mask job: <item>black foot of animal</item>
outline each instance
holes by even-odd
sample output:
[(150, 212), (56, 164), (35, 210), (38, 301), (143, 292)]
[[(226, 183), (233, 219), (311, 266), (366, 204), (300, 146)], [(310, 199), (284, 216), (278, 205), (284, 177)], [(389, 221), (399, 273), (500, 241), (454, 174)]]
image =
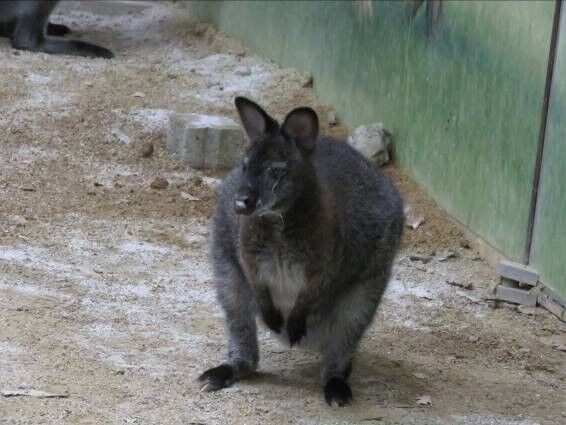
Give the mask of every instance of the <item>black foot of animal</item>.
[(327, 403), (331, 406), (335, 404), (339, 406), (345, 406), (351, 403), (352, 399), (352, 393), (349, 385), (341, 378), (334, 377), (329, 380), (324, 387), (324, 396)]
[(291, 347), (292, 346), (299, 343), (306, 334), (306, 318), (304, 315), (296, 316), (292, 314), (291, 315), (288, 320), (287, 326), (287, 330), (290, 343)]
[(234, 373), (233, 367), (227, 364), (223, 364), (217, 367), (209, 369), (199, 376), (198, 381), (202, 384), (201, 391), (215, 391), (229, 386), (233, 383)]
[(63, 36), (68, 34), (71, 33), (71, 29), (65, 25), (59, 24), (48, 23), (47, 29), (47, 33), (48, 35), (59, 36)]
[(262, 313), (263, 319), (268, 328), (278, 334), (279, 334), (284, 323), (284, 319), (282, 315), (279, 310), (275, 309), (275, 306), (270, 308), (263, 308)]

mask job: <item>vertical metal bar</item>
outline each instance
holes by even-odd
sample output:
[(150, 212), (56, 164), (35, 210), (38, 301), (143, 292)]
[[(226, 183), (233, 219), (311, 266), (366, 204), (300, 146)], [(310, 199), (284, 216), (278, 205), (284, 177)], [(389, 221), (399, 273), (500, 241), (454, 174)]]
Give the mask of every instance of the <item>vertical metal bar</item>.
[(552, 84), (556, 54), (557, 43), (560, 27), (561, 9), (563, 0), (555, 0), (555, 8), (552, 31), (548, 60), (546, 80), (544, 95), (541, 113), (541, 121), (540, 125), (534, 174), (527, 232), (527, 239), (523, 259), (525, 264), (529, 264), (532, 245), (535, 219), (543, 156), (548, 116), (549, 102), (551, 94)]

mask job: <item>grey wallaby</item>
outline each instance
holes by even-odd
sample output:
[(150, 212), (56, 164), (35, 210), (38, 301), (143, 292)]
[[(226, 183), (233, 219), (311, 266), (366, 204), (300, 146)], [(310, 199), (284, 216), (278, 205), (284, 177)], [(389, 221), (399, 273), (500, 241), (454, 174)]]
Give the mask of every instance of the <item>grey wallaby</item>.
[(115, 57), (111, 51), (103, 47), (77, 40), (61, 38), (71, 31), (67, 26), (48, 22), (50, 15), (58, 3), (58, 0), (1, 0), (0, 5), (0, 36), (9, 38), (13, 48), (17, 49), (49, 53), (108, 58)]
[(404, 226), (404, 215), (401, 197), (388, 177), (369, 163), (364, 157), (344, 142), (318, 134), (318, 117), (312, 109), (304, 107), (291, 110), (281, 126), (259, 106), (247, 98), (237, 97), (235, 104), (251, 143), (240, 166), (234, 169), (219, 186), (212, 230), (212, 258), (217, 296), (225, 314), (229, 337), (227, 362), (204, 372), (199, 378), (204, 390), (219, 390), (256, 371), (259, 361), (256, 316), (277, 336), (288, 343), (322, 353), (322, 378), (326, 403), (342, 405), (350, 404), (352, 393), (347, 381), (352, 367), (352, 359), (362, 335), (371, 322), (387, 285)]

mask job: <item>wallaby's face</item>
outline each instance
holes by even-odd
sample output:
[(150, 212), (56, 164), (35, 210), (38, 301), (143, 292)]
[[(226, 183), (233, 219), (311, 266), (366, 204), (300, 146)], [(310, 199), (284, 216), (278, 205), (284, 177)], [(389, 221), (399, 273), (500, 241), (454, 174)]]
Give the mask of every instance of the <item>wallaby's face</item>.
[(242, 167), (242, 178), (234, 202), (235, 211), (239, 214), (257, 214), (261, 216), (273, 214), (279, 216), (290, 210), (300, 196), (309, 180), (315, 178), (310, 156), (314, 148), (318, 134), (318, 120), (315, 113), (309, 108), (299, 108), (288, 114), (282, 126), (269, 116), (256, 104), (244, 98), (237, 98), (235, 103), (251, 143), (244, 156)]

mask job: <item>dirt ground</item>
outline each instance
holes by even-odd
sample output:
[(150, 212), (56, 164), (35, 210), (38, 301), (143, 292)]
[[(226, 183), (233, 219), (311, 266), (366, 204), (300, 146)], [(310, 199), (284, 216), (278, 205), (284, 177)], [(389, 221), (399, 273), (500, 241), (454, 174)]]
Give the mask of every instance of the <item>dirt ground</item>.
[[(416, 230), (408, 228), (386, 299), (360, 347), (351, 381), (356, 402), (348, 408), (331, 409), (324, 403), (318, 381), (318, 359), (311, 354), (282, 347), (262, 333), (260, 374), (219, 393), (201, 393), (195, 380), (199, 373), (224, 359), (225, 339), (222, 315), (215, 301), (207, 255), (208, 225), (219, 175), (194, 171), (173, 160), (164, 149), (168, 110), (236, 116), (231, 103), (235, 94), (251, 96), (280, 116), (295, 106), (311, 105), (324, 117), (329, 107), (318, 103), (307, 76), (257, 57), (233, 40), (193, 22), (182, 7), (167, 3), (134, 3), (124, 9), (85, 1), (80, 8), (69, 2), (53, 20), (70, 25), (81, 37), (113, 49), (117, 59), (106, 61), (13, 51), (5, 39), (0, 39), (0, 335), (0, 424), (302, 424), (359, 423), (529, 425), (566, 423), (566, 354), (555, 347), (566, 342), (566, 325), (544, 311), (491, 307), (481, 295), (496, 278), (494, 271), (468, 245), (452, 222), (408, 179), (392, 166), (387, 168), (402, 191), (411, 215), (426, 218)], [(7, 392), (30, 390), (61, 394), (65, 398), (7, 397)], [(150, 183), (160, 175), (171, 183), (164, 190), (152, 189)], [(146, 143), (154, 144), (154, 154), (147, 159), (140, 153)], [(342, 126), (323, 127), (337, 136), (348, 134)], [(416, 399), (430, 395), (431, 406), (419, 406)], [(249, 77), (236, 74), (238, 66), (250, 69)]]

